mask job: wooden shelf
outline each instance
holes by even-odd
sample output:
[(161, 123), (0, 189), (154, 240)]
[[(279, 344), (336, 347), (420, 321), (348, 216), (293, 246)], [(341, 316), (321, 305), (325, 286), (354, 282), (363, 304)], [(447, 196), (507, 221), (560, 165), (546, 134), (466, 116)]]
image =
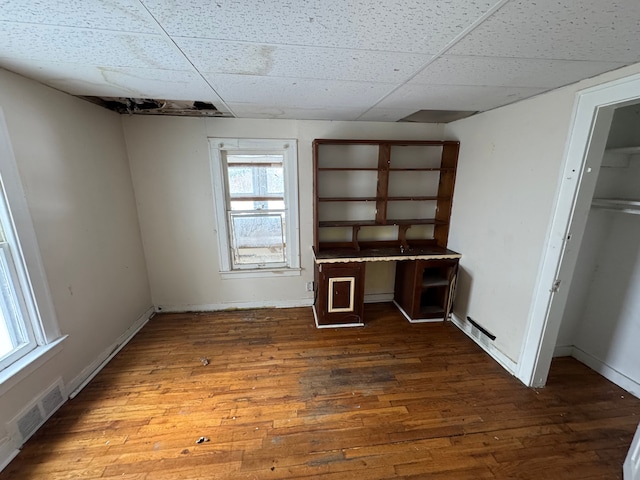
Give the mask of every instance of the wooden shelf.
[(345, 247), (341, 248), (326, 248), (319, 251), (314, 251), (315, 260), (319, 263), (332, 263), (358, 261), (369, 262), (395, 260), (404, 260), (420, 258), (433, 258), (454, 260), (462, 257), (459, 253), (434, 245), (429, 246), (420, 246), (404, 250), (398, 247), (364, 248), (360, 250)]
[(616, 199), (594, 198), (592, 201), (592, 207), (602, 209), (620, 212), (621, 213), (636, 214), (640, 215), (640, 200)]
[[(363, 202), (376, 201), (383, 200), (375, 197), (319, 197), (317, 202)], [(406, 196), (402, 197), (399, 196), (395, 197), (387, 197), (386, 201), (427, 201), (448, 200), (450, 199), (446, 197), (430, 196)]]
[[(422, 171), (427, 172), (431, 171), (435, 172), (450, 171), (456, 170), (452, 168), (428, 167), (417, 167), (395, 168), (391, 167), (387, 169), (390, 172), (400, 172), (405, 171), (409, 172), (416, 171), (414, 172)], [(379, 169), (376, 167), (322, 167), (318, 168), (318, 172), (329, 171), (376, 171)]]
[(445, 277), (439, 276), (433, 275), (435, 276), (429, 276), (423, 277), (422, 282), (422, 288), (428, 287), (449, 286), (449, 279)]
[(336, 145), (373, 145), (388, 144), (394, 146), (445, 146), (449, 145), (458, 146), (460, 142), (456, 141), (422, 140), (388, 140), (350, 139), (315, 139), (314, 143), (321, 145), (323, 144)]
[(387, 201), (429, 201), (446, 200), (450, 199), (446, 197), (430, 196), (407, 196), (403, 197), (393, 196), (387, 197)]
[(433, 171), (437, 172), (450, 171), (456, 170), (452, 168), (438, 168), (434, 167), (426, 168), (413, 168), (409, 167), (403, 168), (395, 168), (391, 167), (388, 169), (390, 172), (411, 171)]
[(319, 172), (326, 171), (372, 171), (377, 172), (379, 168), (375, 167), (322, 167), (317, 169)]
[(367, 202), (371, 201), (374, 202), (378, 200), (376, 197), (319, 197), (317, 202)]
[(419, 219), (386, 219), (386, 223), (379, 223), (374, 220), (348, 220), (322, 221), (318, 222), (319, 227), (368, 227), (393, 226), (428, 225), (447, 225), (448, 222), (431, 218), (421, 218)]
[(419, 311), (421, 315), (426, 317), (431, 316), (444, 316), (445, 312), (444, 308), (440, 306), (436, 305), (423, 305), (425, 306), (421, 306)]

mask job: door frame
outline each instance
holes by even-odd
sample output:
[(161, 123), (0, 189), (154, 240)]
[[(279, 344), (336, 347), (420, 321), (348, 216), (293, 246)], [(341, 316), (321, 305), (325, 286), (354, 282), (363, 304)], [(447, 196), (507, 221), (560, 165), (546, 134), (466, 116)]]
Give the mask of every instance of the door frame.
[(640, 98), (640, 73), (580, 91), (574, 104), (571, 126), (565, 150), (563, 163), (564, 167), (548, 237), (537, 280), (524, 343), (519, 360), (516, 375), (524, 384), (533, 387), (541, 387), (545, 385), (554, 351), (583, 234), (614, 110), (626, 104), (637, 103)]

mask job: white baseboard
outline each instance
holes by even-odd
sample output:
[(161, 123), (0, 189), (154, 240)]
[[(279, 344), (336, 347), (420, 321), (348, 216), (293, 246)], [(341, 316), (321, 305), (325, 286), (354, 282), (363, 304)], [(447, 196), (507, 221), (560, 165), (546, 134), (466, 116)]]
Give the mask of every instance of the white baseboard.
[(317, 311), (315, 305), (312, 308), (315, 324), (318, 329), (338, 328), (351, 327), (363, 327), (365, 323), (359, 323), (337, 324), (331, 324), (323, 325), (319, 324)]
[(96, 360), (82, 370), (83, 371), (67, 384), (67, 391), (71, 391), (69, 398), (74, 398), (106, 365), (136, 334), (148, 321), (154, 315), (154, 308), (150, 307), (143, 315), (139, 317), (133, 325), (126, 331), (107, 349), (102, 352), (96, 359)]
[(557, 345), (554, 350), (553, 357), (563, 357), (572, 356), (573, 350), (573, 346), (571, 345)]
[[(210, 304), (166, 304), (158, 305), (154, 308), (157, 313), (163, 312), (170, 313), (198, 312), (219, 311), (239, 309), (282, 308), (311, 307), (313, 304), (313, 298), (288, 301), (275, 301), (237, 302)], [(380, 294), (367, 294), (364, 298), (364, 303), (378, 303), (391, 302), (393, 299), (393, 293), (384, 293)]]
[(364, 303), (384, 303), (393, 301), (394, 293), (381, 293), (379, 294), (365, 294), (364, 299)]
[(488, 354), (506, 370), (514, 376), (517, 368), (517, 363), (512, 360), (495, 347), (491, 340), (483, 334), (469, 322), (461, 319), (454, 313), (451, 316), (451, 322), (461, 330), (483, 349)]
[(159, 305), (154, 308), (156, 312), (176, 313), (193, 312), (224, 311), (222, 310), (273, 308), (284, 308), (307, 307), (313, 306), (313, 298), (304, 299), (289, 301), (278, 301), (236, 302), (216, 304), (194, 304), (172, 305)]
[(640, 384), (636, 380), (632, 379), (613, 368), (597, 358), (573, 345), (571, 356), (587, 366), (615, 384), (639, 398), (640, 398)]
[(0, 439), (0, 472), (17, 456), (19, 452), (19, 448), (11, 440), (10, 436), (6, 436)]

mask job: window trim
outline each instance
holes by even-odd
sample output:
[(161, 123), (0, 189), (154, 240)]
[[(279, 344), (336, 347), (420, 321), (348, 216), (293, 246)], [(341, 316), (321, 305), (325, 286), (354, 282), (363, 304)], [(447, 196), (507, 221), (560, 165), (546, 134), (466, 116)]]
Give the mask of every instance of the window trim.
[[(297, 139), (263, 139), (225, 138), (209, 137), (214, 207), (215, 211), (220, 263), (220, 272), (223, 278), (254, 277), (281, 275), (285, 272), (300, 275), (299, 221), (298, 204)], [(259, 268), (233, 268), (231, 259), (230, 228), (228, 224), (226, 207), (227, 201), (227, 185), (225, 164), (223, 158), (222, 151), (233, 153), (269, 153), (278, 152), (283, 154), (283, 168), (285, 184), (284, 200), (287, 213), (286, 232), (287, 243), (286, 248), (287, 266), (278, 266)]]
[(4, 113), (0, 106), (0, 180), (4, 189), (3, 209), (8, 217), (14, 232), (5, 232), (7, 236), (15, 234), (12, 256), (15, 263), (20, 285), (24, 294), (24, 299), (37, 345), (34, 349), (1, 371), (0, 384), (23, 371), (32, 363), (23, 359), (37, 358), (49, 351), (63, 339), (58, 323), (35, 231), (11, 143)]

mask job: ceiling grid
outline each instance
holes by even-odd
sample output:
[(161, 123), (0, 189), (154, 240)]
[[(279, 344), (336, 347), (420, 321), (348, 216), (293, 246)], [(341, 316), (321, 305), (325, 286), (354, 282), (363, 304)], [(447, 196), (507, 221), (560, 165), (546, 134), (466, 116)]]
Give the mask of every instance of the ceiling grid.
[(420, 111), (485, 111), (640, 61), (640, 3), (636, 0), (536, 0), (391, 0), (385, 3), (368, 0), (165, 0), (40, 0), (36, 2), (0, 0), (0, 66), (76, 96), (152, 99), (171, 105), (199, 102), (216, 106), (215, 115), (260, 118), (397, 121)]

